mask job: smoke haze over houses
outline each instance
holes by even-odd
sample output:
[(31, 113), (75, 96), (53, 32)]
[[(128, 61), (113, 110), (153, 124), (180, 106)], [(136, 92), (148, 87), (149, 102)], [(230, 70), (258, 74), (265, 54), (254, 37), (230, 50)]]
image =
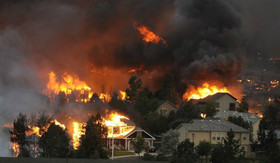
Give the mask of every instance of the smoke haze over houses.
[[(278, 30), (280, 25), (276, 20), (280, 15), (280, 2), (276, 0), (268, 1), (257, 0), (253, 2), (238, 0), (129, 0), (122, 1), (106, 0), (81, 1), (75, 0), (64, 1), (4, 0), (0, 5), (0, 125), (12, 122), (19, 112), (36, 114), (49, 108), (48, 99), (40, 94), (47, 84), (49, 71), (53, 71), (60, 75), (66, 72), (74, 75), (78, 75), (80, 79), (87, 82), (94, 92), (108, 92), (128, 88), (127, 82), (130, 75), (129, 70), (141, 67), (137, 73), (143, 80), (144, 84), (153, 90), (159, 89), (164, 79), (170, 74), (174, 74), (178, 83), (180, 95), (184, 93), (188, 85), (201, 86), (205, 81), (216, 83), (222, 86), (234, 87), (237, 77), (244, 69), (244, 65), (248, 57), (254, 56), (256, 51), (262, 51), (267, 57), (280, 55)], [(161, 43), (144, 43), (139, 32), (135, 29), (135, 25), (144, 25), (156, 34), (166, 40), (167, 46)], [(1, 129), (0, 134), (0, 146), (8, 146), (9, 137)], [(9, 151), (0, 150), (0, 156), (9, 156)]]

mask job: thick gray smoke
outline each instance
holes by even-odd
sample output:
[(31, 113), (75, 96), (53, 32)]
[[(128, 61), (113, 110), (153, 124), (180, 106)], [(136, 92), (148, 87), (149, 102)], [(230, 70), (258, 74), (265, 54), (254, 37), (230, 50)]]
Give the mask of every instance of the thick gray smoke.
[[(279, 3), (275, 1), (271, 2), (264, 2), (260, 0), (249, 3), (249, 2), (230, 0), (123, 0), (119, 1), (111, 0), (98, 0), (86, 1), (70, 0), (66, 1), (60, 0), (43, 1), (31, 0), (22, 1), (18, 0), (3, 0), (0, 5), (0, 124), (11, 123), (19, 112), (30, 114), (45, 110), (48, 106), (47, 98), (39, 94), (46, 85), (49, 71), (53, 71), (59, 75), (65, 72), (78, 75), (81, 80), (85, 80), (96, 91), (124, 89), (127, 85), (127, 80), (131, 74), (127, 73), (130, 69), (140, 67), (144, 68), (138, 74), (148, 81), (145, 83), (155, 83), (160, 87), (164, 78), (170, 74), (175, 74), (178, 83), (198, 85), (205, 81), (212, 82), (218, 82), (223, 85), (229, 86), (234, 82), (238, 74), (242, 71), (245, 55), (244, 48), (248, 51), (261, 44), (263, 49), (270, 49), (270, 42), (280, 42), (272, 30), (265, 30), (275, 18), (269, 18), (272, 16), (280, 15), (278, 11)], [(167, 47), (162, 44), (144, 43), (140, 34), (135, 28), (135, 24), (147, 26), (155, 33), (167, 41)], [(0, 156), (8, 155), (8, 151), (4, 151), (2, 147), (8, 144), (8, 136), (3, 134), (1, 129), (0, 134)], [(259, 7), (268, 8), (272, 2), (275, 10), (262, 12), (257, 16), (263, 16), (263, 19), (259, 19), (254, 16), (258, 11), (252, 10)], [(254, 38), (259, 37), (258, 42), (266, 36), (270, 36), (274, 39), (266, 38), (268, 44), (256, 43)], [(256, 30), (252, 30), (256, 24), (260, 25)], [(279, 54), (277, 47), (273, 52)], [(261, 25), (260, 20), (267, 20)], [(254, 3), (253, 8), (247, 7)], [(146, 84), (152, 87), (154, 84)], [(185, 92), (182, 88), (181, 93)]]

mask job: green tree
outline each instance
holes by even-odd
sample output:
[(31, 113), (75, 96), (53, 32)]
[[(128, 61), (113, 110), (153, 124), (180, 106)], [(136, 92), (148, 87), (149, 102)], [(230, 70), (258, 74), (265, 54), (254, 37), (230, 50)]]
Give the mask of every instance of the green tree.
[(213, 117), (218, 111), (216, 108), (216, 102), (212, 101), (206, 101), (205, 105), (202, 106), (200, 110), (200, 112), (204, 113), (208, 116), (206, 117)]
[(131, 143), (132, 143), (134, 148), (134, 152), (138, 154), (139, 156), (139, 160), (140, 158), (140, 153), (144, 150), (145, 146), (145, 142), (144, 138), (140, 137), (136, 137), (138, 138), (131, 139)]
[(177, 147), (178, 143), (179, 145), (179, 137), (180, 133), (178, 131), (174, 130), (170, 130), (165, 133), (163, 135), (162, 133), (161, 146), (159, 150), (164, 156), (173, 154), (176, 151)]
[(10, 131), (11, 136), (10, 141), (13, 143), (17, 143), (19, 146), (19, 151), (13, 151), (14, 153), (18, 153), (18, 157), (29, 157), (29, 153), (27, 147), (28, 149), (28, 142), (26, 138), (26, 132), (29, 131), (29, 128), (27, 124), (27, 120), (26, 115), (24, 115), (21, 113), (20, 112), (16, 120), (15, 119), (13, 123), (13, 127)]
[[(205, 156), (206, 158), (206, 162), (208, 162), (208, 156), (210, 155), (212, 146), (211, 145), (210, 143), (204, 140), (205, 141), (200, 141), (197, 147), (196, 148), (197, 153), (202, 157)], [(202, 160), (201, 161), (202, 163)]]
[(248, 112), (249, 108), (249, 105), (247, 101), (247, 99), (244, 95), (244, 97), (242, 97), (242, 99), (238, 109), (239, 112)]
[(230, 130), (227, 134), (227, 136), (224, 141), (224, 146), (225, 158), (229, 160), (234, 160), (237, 155), (240, 154), (241, 154), (240, 148), (240, 144), (239, 140), (234, 139), (234, 135), (235, 136), (233, 131), (232, 130), (231, 128)]
[(231, 128), (229, 132), (227, 132), (227, 136), (224, 141), (224, 144), (219, 144), (215, 146), (211, 154), (211, 161), (214, 163), (225, 163), (236, 160), (238, 158), (243, 158), (245, 154), (244, 148), (240, 148), (240, 140), (238, 140), (234, 139), (234, 133)]
[(43, 150), (41, 154), (42, 157), (48, 157), (64, 158), (69, 154), (70, 150), (70, 138), (66, 130), (57, 125), (54, 124), (56, 123), (51, 123), (47, 131), (42, 136), (39, 141), (39, 147)]
[(52, 119), (51, 117), (47, 115), (43, 112), (44, 113), (40, 114), (36, 122), (36, 126), (39, 127), (40, 131), (39, 129), (39, 134), (41, 135), (45, 132), (47, 131), (47, 127), (49, 123), (50, 123)]
[(278, 162), (280, 158), (280, 149), (278, 144), (277, 137), (275, 130), (275, 128), (271, 125), (267, 134), (265, 146), (265, 152), (267, 157), (268, 155), (268, 159), (269, 158), (271, 162)]
[(105, 140), (107, 137), (107, 128), (103, 125), (101, 116), (99, 115), (101, 114), (97, 114), (95, 117), (93, 116), (88, 120), (86, 125), (85, 128), (85, 135), (82, 135), (81, 138), (81, 144), (77, 152), (78, 153), (77, 155), (78, 157), (87, 158), (108, 158), (108, 155), (104, 148), (105, 146)]
[(226, 161), (228, 160), (225, 158), (225, 154), (223, 153), (225, 153), (223, 145), (220, 143), (216, 145), (215, 146), (212, 151), (211, 153), (211, 157), (210, 161), (213, 163), (227, 163)]
[(195, 152), (194, 147), (194, 143), (190, 142), (189, 139), (185, 139), (184, 141), (178, 144), (177, 149), (174, 153), (171, 162), (174, 163), (188, 162), (189, 163), (196, 162), (196, 161), (198, 157), (196, 153)]
[(176, 80), (175, 75), (169, 75), (165, 80), (162, 87), (156, 92), (157, 97), (161, 100), (168, 100), (175, 104), (180, 104), (182, 99), (180, 94), (178, 93), (177, 88), (178, 82)]
[(108, 103), (111, 108), (119, 111), (125, 113), (127, 112), (127, 107), (125, 103), (125, 102), (118, 98), (118, 94), (115, 92), (111, 99), (112, 100)]
[(180, 106), (176, 114), (177, 115), (177, 119), (185, 119), (186, 121), (186, 122), (191, 120), (194, 119), (199, 118), (200, 111), (199, 110), (197, 106), (190, 102), (187, 102)]
[(258, 141), (260, 142), (261, 146), (261, 147), (265, 147), (266, 141), (265, 127), (265, 123), (264, 120), (261, 120), (259, 124), (259, 129), (257, 134), (258, 136)]
[(167, 118), (167, 117), (164, 116), (159, 114), (156, 112), (152, 112), (151, 114), (147, 114), (147, 115), (141, 117), (140, 125), (146, 130), (152, 134), (153, 135), (160, 135), (165, 132), (169, 129), (169, 122)]
[(147, 89), (145, 89), (140, 92), (139, 93), (138, 98), (136, 100), (135, 105), (135, 109), (139, 111), (142, 115), (146, 115), (151, 113), (157, 109), (159, 102), (159, 100), (157, 98), (153, 97), (152, 93)]
[(126, 92), (127, 96), (127, 101), (130, 102), (135, 102), (136, 99), (138, 95), (138, 92), (141, 90), (142, 86), (142, 82), (140, 78), (138, 79), (139, 78), (135, 75), (132, 75), (129, 80), (128, 83), (130, 87), (131, 88), (127, 88), (125, 92)]

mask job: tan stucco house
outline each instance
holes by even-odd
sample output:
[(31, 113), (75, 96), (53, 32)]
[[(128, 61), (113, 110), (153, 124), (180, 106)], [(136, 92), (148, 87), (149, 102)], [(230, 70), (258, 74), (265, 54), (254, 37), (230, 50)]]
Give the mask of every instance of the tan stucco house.
[(213, 144), (223, 143), (223, 141), (227, 136), (227, 132), (231, 129), (232, 129), (235, 135), (234, 139), (239, 139), (240, 141), (240, 145), (245, 148), (247, 155), (250, 151), (249, 144), (249, 131), (241, 127), (230, 122), (225, 120), (209, 119), (202, 119), (200, 120), (193, 120), (189, 123), (183, 123), (179, 125), (176, 129), (180, 134), (179, 138), (179, 142), (180, 142), (184, 141), (187, 137), (196, 146), (200, 143), (198, 142), (205, 140)]
[(233, 111), (223, 111), (216, 113), (217, 114), (213, 117), (215, 118), (224, 119), (224, 120), (228, 120), (228, 117), (231, 116), (240, 117), (238, 116), (242, 117), (242, 119), (246, 122), (250, 123), (252, 125), (253, 133), (252, 131), (253, 139), (253, 140), (257, 140), (258, 139), (258, 135), (257, 135), (259, 128), (259, 124), (261, 119), (258, 114), (254, 113), (248, 113)]
[(164, 101), (160, 101), (158, 108), (156, 110), (158, 113), (164, 116), (168, 116), (169, 115), (171, 111), (175, 111), (176, 113), (177, 109), (176, 105), (171, 102), (168, 100)]
[(216, 109), (220, 111), (223, 111), (236, 110), (237, 106), (238, 108), (238, 103), (237, 99), (230, 94), (228, 93), (216, 93), (216, 94), (208, 96), (207, 97), (196, 101), (196, 103), (200, 105), (204, 105), (207, 101), (212, 101), (216, 103)]

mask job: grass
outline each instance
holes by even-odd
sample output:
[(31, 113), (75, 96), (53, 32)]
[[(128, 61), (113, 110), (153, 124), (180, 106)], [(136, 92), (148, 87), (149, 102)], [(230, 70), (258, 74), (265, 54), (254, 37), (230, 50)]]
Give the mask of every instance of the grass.
[[(117, 150), (115, 151), (114, 152), (114, 156), (124, 156), (131, 155), (135, 155), (135, 153), (133, 152), (127, 151)], [(109, 154), (110, 156), (111, 154), (111, 150)]]

